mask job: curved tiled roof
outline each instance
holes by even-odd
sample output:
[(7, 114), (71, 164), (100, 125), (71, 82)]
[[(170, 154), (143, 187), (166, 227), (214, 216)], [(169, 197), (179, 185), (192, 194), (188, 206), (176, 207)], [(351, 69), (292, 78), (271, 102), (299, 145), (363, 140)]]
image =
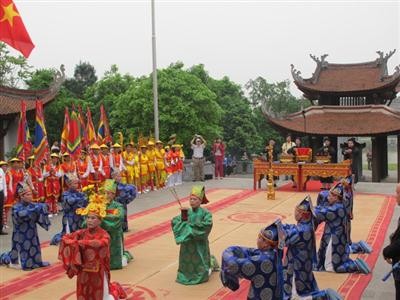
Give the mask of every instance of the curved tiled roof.
[(301, 73), (292, 66), (292, 74), (294, 81), (298, 88), (306, 94), (315, 92), (344, 93), (361, 92), (386, 89), (395, 90), (400, 81), (400, 66), (395, 67), (395, 72), (391, 75), (388, 74), (387, 63), (388, 59), (395, 53), (395, 49), (386, 55), (378, 51), (379, 56), (376, 60), (362, 63), (348, 64), (336, 64), (328, 63), (325, 59), (328, 55), (324, 55), (319, 58), (312, 55), (310, 56), (317, 64), (316, 69), (311, 78), (303, 79), (300, 75)]
[(276, 118), (266, 115), (268, 119), (273, 125), (293, 132), (317, 135), (350, 136), (372, 136), (382, 134), (391, 134), (400, 132), (400, 111), (395, 110), (385, 105), (366, 105), (364, 106), (313, 106), (309, 107), (302, 112), (297, 112), (289, 115), (284, 118)]
[(35, 109), (35, 100), (39, 99), (43, 101), (43, 105), (49, 102), (55, 98), (65, 78), (64, 70), (64, 66), (61, 66), (60, 71), (57, 72), (54, 78), (53, 82), (49, 88), (44, 90), (27, 90), (0, 86), (0, 116), (10, 116), (14, 114), (19, 114), (21, 107), (21, 100), (25, 100), (27, 107), (27, 111)]

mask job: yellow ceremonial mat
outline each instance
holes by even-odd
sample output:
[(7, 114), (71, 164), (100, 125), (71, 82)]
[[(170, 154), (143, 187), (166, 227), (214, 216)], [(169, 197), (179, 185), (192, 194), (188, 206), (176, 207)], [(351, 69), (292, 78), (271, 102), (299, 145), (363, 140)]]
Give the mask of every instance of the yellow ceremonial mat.
[[(242, 282), (242, 288), (234, 293), (222, 287), (218, 273), (213, 273), (208, 282), (194, 286), (185, 286), (175, 282), (178, 260), (179, 247), (175, 244), (169, 220), (180, 212), (175, 202), (128, 216), (131, 231), (125, 234), (125, 248), (131, 252), (135, 259), (124, 269), (111, 272), (111, 280), (119, 282), (125, 289), (130, 300), (163, 299), (183, 300), (188, 299), (246, 299), (248, 282)], [(288, 223), (294, 223), (293, 211), (295, 206), (307, 193), (276, 191), (276, 200), (266, 200), (266, 191), (259, 191), (232, 189), (212, 189), (207, 192), (210, 203), (205, 206), (213, 213), (213, 228), (209, 238), (211, 251), (219, 260), (223, 250), (232, 245), (255, 247), (257, 235), (260, 229), (279, 217)], [(45, 261), (50, 261), (51, 266), (28, 272), (1, 267), (0, 272), (0, 299), (61, 299), (66, 300), (75, 299), (75, 290), (76, 278), (70, 279), (66, 276), (61, 264), (57, 260), (58, 247), (43, 243), (42, 256)], [(373, 268), (381, 249), (384, 237), (392, 216), (395, 203), (394, 198), (382, 195), (356, 194), (354, 205), (354, 219), (352, 223), (352, 240), (357, 241), (362, 239), (367, 241), (374, 249), (373, 253), (359, 255)], [(333, 288), (348, 299), (359, 299), (371, 278), (371, 275), (351, 274), (340, 274), (324, 272), (315, 272), (319, 288)], [(317, 193), (311, 193), (312, 200), (316, 202)], [(317, 241), (321, 233), (320, 230), (317, 234)]]

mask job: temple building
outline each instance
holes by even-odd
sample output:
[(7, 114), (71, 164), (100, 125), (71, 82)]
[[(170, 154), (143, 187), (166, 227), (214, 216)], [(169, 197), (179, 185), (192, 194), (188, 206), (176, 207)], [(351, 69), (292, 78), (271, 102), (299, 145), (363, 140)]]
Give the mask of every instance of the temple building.
[[(380, 51), (377, 52), (379, 57), (372, 61), (360, 63), (346, 64), (331, 64), (326, 59), (327, 55), (322, 55), (320, 58), (310, 55), (316, 63), (316, 68), (311, 78), (306, 79), (302, 78), (301, 73), (291, 64), (291, 70), (294, 81), (299, 90), (303, 92), (304, 97), (310, 101), (311, 106), (301, 111), (282, 117), (272, 116), (267, 109), (263, 110), (269, 122), (281, 132), (290, 132), (303, 136), (309, 136), (311, 145), (314, 150), (321, 146), (321, 140), (323, 136), (338, 137), (370, 137), (372, 142), (372, 181), (377, 183), (388, 176), (388, 146), (387, 139), (388, 135), (397, 135), (397, 165), (400, 166), (400, 111), (392, 108), (391, 105), (396, 96), (400, 91), (400, 66), (396, 66), (393, 74), (388, 74), (387, 60), (396, 52), (394, 50), (386, 54)], [(337, 139), (333, 139), (335, 147), (338, 147)], [(398, 168), (398, 180), (400, 180), (400, 169)]]
[(65, 79), (64, 66), (62, 65), (59, 72), (57, 71), (49, 88), (42, 90), (29, 90), (0, 86), (0, 159), (5, 160), (5, 154), (10, 151), (16, 146), (18, 123), (21, 107), (21, 101), (25, 100), (27, 108), (26, 107), (27, 118), (34, 118), (35, 114), (35, 100), (42, 100), (44, 106), (51, 102), (57, 95), (61, 86)]

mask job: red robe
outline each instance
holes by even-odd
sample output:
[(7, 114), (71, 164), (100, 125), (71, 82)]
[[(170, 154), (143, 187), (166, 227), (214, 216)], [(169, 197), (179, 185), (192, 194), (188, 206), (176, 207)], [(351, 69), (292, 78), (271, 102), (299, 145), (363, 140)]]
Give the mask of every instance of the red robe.
[[(16, 188), (18, 183), (24, 181), (24, 174), (23, 170), (20, 170), (10, 169), (8, 173), (9, 173), (9, 191), (11, 190), (10, 196), (7, 196), (7, 200), (5, 204), (4, 203), (4, 207), (11, 207), (17, 202), (16, 195)], [(7, 176), (6, 179), (7, 181)]]
[(85, 159), (83, 162), (80, 158), (76, 161), (77, 169), (78, 176), (80, 180), (80, 184), (81, 188), (86, 187), (88, 184), (88, 177), (84, 178), (82, 176), (86, 173), (88, 166), (88, 162), (86, 158)]
[(101, 154), (102, 161), (103, 165), (103, 170), (105, 174), (104, 179), (110, 179), (111, 177), (110, 157), (110, 155), (105, 155)]
[[(108, 284), (109, 292), (115, 299), (123, 299), (127, 297), (119, 284), (110, 282), (110, 252), (109, 248), (110, 242), (110, 238), (107, 232), (100, 227), (96, 227), (91, 233), (88, 229), (79, 230), (69, 234), (64, 235), (61, 242), (59, 250), (58, 259), (62, 261), (65, 270), (70, 279), (77, 274), (77, 282), (76, 299), (85, 299), (102, 300), (104, 284)], [(106, 275), (107, 282), (105, 282), (105, 275)]]
[(45, 196), (44, 181), (41, 169), (38, 167), (35, 166), (31, 167), (27, 170), (31, 178), (34, 189), (35, 189), (36, 193), (33, 193), (33, 201), (38, 202), (42, 202), (45, 200)]
[(90, 156), (90, 160), (93, 168), (95, 172), (93, 173), (91, 172), (89, 176), (89, 183), (92, 184), (98, 184), (102, 182), (103, 177), (100, 171), (100, 167), (102, 164), (101, 156), (100, 154), (96, 155), (95, 154), (91, 154)]
[(59, 166), (50, 164), (49, 164), (44, 167), (45, 172), (49, 173), (49, 175), (45, 180), (45, 198), (49, 208), (49, 213), (56, 213), (58, 212), (57, 203), (59, 199), (61, 191), (60, 179), (58, 178), (56, 174), (59, 170)]

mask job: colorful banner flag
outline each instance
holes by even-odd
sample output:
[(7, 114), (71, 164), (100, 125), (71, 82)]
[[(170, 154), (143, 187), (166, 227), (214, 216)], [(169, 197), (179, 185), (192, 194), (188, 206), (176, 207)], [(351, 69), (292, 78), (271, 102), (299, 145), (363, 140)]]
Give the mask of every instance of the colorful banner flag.
[(87, 121), (87, 125), (86, 129), (87, 135), (88, 145), (92, 145), (93, 143), (97, 143), (97, 138), (93, 123), (91, 115), (91, 112), (88, 106), (87, 109), (87, 116), (86, 114)]
[(80, 126), (78, 114), (74, 111), (72, 111), (71, 116), (69, 121), (68, 140), (67, 146), (69, 154), (70, 154), (72, 158), (77, 159), (78, 159), (79, 156), (81, 152), (81, 143)]
[(78, 108), (79, 114), (78, 116), (80, 125), (80, 132), (81, 136), (82, 148), (86, 149), (88, 146), (88, 142), (86, 128), (83, 114), (81, 106), (79, 104)]
[(0, 40), (6, 43), (15, 49), (21, 52), (24, 56), (24, 57), (28, 58), (31, 52), (35, 46), (32, 42), (16, 6), (15, 5), (12, 0), (0, 0)]
[(35, 133), (34, 147), (35, 163), (38, 167), (45, 159), (47, 159), (50, 153), (47, 136), (47, 132), (45, 126), (44, 113), (43, 108), (43, 104), (41, 100), (36, 100), (36, 104)]
[(17, 151), (17, 157), (24, 161), (26, 160), (26, 158), (30, 156), (32, 151), (32, 144), (30, 140), (30, 137), (28, 123), (26, 119), (26, 103), (22, 99), (21, 104), (21, 109), (17, 135), (17, 147), (16, 145)]
[(101, 104), (100, 109), (100, 117), (97, 135), (98, 138), (100, 143), (106, 143), (104, 144), (110, 143), (112, 142), (112, 138), (110, 132), (108, 121), (105, 109), (103, 104)]
[(64, 120), (63, 128), (61, 136), (61, 153), (63, 153), (67, 152), (68, 136), (69, 125), (70, 119), (68, 107), (65, 107)]

